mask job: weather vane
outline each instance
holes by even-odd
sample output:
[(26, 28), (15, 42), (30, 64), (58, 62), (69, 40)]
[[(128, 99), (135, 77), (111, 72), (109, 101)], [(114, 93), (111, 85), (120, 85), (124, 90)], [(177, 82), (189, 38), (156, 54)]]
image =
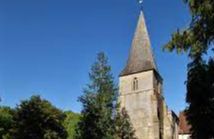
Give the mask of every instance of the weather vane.
[(138, 2), (140, 6), (140, 10), (144, 9), (143, 8), (143, 0), (138, 0)]

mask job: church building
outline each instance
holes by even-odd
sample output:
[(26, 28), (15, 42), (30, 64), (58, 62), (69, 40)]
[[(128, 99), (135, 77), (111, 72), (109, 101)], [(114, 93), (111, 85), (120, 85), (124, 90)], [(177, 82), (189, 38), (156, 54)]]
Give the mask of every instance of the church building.
[(129, 57), (126, 65), (124, 69), (121, 73), (119, 79), (119, 90), (120, 94), (119, 98), (120, 100), (121, 108), (126, 108), (131, 120), (133, 126), (135, 130), (136, 136), (139, 139), (178, 139), (178, 119), (176, 115), (173, 111), (169, 110), (165, 102), (162, 88), (163, 80), (157, 68), (153, 55), (151, 47), (150, 40), (147, 29), (143, 12), (141, 11), (130, 51)]

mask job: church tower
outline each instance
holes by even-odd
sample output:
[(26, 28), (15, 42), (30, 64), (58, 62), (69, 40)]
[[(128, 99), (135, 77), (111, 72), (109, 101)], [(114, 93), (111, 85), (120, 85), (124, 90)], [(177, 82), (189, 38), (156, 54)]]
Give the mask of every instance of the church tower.
[(150, 40), (147, 29), (143, 12), (141, 11), (131, 47), (129, 57), (126, 66), (120, 75), (119, 81), (120, 103), (122, 108), (123, 106), (127, 110), (134, 128), (136, 132), (136, 136), (140, 139), (163, 139), (163, 106), (162, 101), (163, 103), (162, 90), (162, 79), (157, 69), (153, 55), (151, 47)]

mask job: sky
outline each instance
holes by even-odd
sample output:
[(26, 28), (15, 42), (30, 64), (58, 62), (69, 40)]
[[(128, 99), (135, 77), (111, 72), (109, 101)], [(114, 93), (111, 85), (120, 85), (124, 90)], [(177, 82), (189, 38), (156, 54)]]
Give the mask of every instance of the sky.
[[(28, 99), (31, 95), (39, 95), (48, 100), (60, 109), (81, 112), (81, 103), (77, 101), (78, 97), (82, 95), (83, 89), (89, 81), (88, 74), (90, 67), (96, 59), (97, 53), (103, 51), (108, 56), (109, 60), (115, 80), (118, 84), (118, 76), (124, 67), (128, 58), (129, 51), (140, 11), (139, 6), (136, 0), (54, 0), (0, 0), (0, 96), (2, 100), (0, 104), (15, 107), (22, 100)], [(188, 9), (182, 0), (144, 0), (143, 4), (143, 8), (154, 54), (159, 71), (165, 81), (163, 86), (165, 99), (169, 107), (177, 113), (185, 108), (185, 95), (186, 91), (185, 84), (188, 59), (186, 55), (178, 55), (175, 53), (169, 53), (162, 50), (163, 46), (169, 41), (171, 34), (179, 28), (184, 28), (190, 23), (190, 17)]]

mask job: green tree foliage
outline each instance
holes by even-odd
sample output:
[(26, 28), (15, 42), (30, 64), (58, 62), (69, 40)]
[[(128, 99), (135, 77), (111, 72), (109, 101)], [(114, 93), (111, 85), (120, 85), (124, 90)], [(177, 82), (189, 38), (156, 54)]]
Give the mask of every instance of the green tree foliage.
[(186, 116), (187, 114), (187, 119), (192, 128), (191, 128), (193, 139), (208, 139), (213, 138), (214, 130), (213, 131), (214, 123), (214, 109), (213, 107), (214, 103), (213, 99), (214, 99), (213, 81), (214, 77), (213, 72), (214, 71), (213, 66), (213, 59), (208, 64), (202, 60), (203, 55), (206, 54), (209, 49), (213, 49), (214, 43), (214, 0), (185, 0), (185, 3), (188, 5), (192, 19), (190, 25), (186, 29), (182, 30), (178, 29), (178, 31), (173, 34), (171, 39), (168, 43), (164, 48), (170, 51), (176, 50), (179, 53), (183, 52), (187, 52), (192, 61), (189, 65), (188, 68), (187, 91), (187, 95), (186, 100), (188, 104), (187, 111)]
[(9, 137), (11, 128), (12, 128), (13, 122), (13, 120), (14, 110), (8, 107), (0, 107), (0, 139), (5, 139), (3, 138)]
[(111, 73), (111, 68), (108, 64), (107, 58), (104, 53), (99, 53), (96, 62), (92, 66), (91, 71), (89, 74), (90, 79), (90, 83), (84, 91), (84, 95), (79, 98), (80, 102), (82, 102), (83, 106), (82, 114), (76, 130), (77, 134), (76, 138), (79, 139), (135, 139), (134, 135), (134, 131), (130, 122), (129, 117), (124, 108), (120, 114), (119, 108), (119, 104), (117, 104), (118, 90), (114, 82), (113, 77)]
[(207, 65), (202, 59), (198, 58), (193, 61), (189, 66), (188, 76), (187, 87), (187, 95), (186, 99), (189, 106), (186, 111), (187, 117), (187, 119), (192, 126), (192, 135), (193, 139), (210, 139), (214, 138), (214, 61), (211, 59)]
[(67, 112), (64, 112), (66, 116), (65, 120), (64, 120), (63, 124), (66, 129), (68, 133), (68, 135), (67, 139), (73, 139), (75, 135), (75, 129), (77, 125), (77, 122), (78, 124), (80, 118), (80, 114), (74, 113), (70, 111), (65, 111)]
[(12, 137), (15, 139), (66, 139), (67, 137), (67, 133), (65, 129), (62, 124), (64, 120), (65, 116), (63, 112), (51, 105), (51, 103), (46, 100), (42, 99), (38, 96), (33, 96), (28, 100), (22, 101), (21, 104), (16, 107), (16, 111), (14, 117), (14, 121), (15, 123), (13, 129)]
[(77, 133), (78, 134), (76, 138), (85, 139), (108, 139), (113, 138), (114, 132), (114, 123), (113, 114), (115, 107), (114, 103), (116, 102), (117, 88), (114, 83), (112, 74), (111, 73), (111, 68), (107, 63), (107, 59), (104, 53), (99, 53), (97, 59), (97, 60), (94, 64), (91, 69), (91, 71), (89, 74), (90, 79), (90, 83), (84, 91), (84, 95), (79, 98), (80, 102), (82, 102), (83, 106), (82, 115), (78, 124)]
[(183, 52), (189, 52), (189, 56), (192, 58), (197, 57), (205, 53), (206, 53), (209, 48), (209, 47), (213, 47), (214, 39), (214, 1), (212, 0), (185, 0), (186, 4), (189, 6), (190, 12), (192, 16), (192, 19), (190, 24), (189, 27), (184, 30), (179, 30), (172, 35), (171, 41), (164, 47), (170, 51), (176, 50), (178, 53)]
[(124, 109), (126, 108), (122, 108), (121, 112), (119, 111), (117, 112), (117, 116), (115, 118), (115, 122), (114, 122), (116, 126), (116, 134), (115, 139), (138, 139), (135, 136), (135, 130), (134, 130), (130, 121), (129, 115), (128, 114), (126, 110)]

